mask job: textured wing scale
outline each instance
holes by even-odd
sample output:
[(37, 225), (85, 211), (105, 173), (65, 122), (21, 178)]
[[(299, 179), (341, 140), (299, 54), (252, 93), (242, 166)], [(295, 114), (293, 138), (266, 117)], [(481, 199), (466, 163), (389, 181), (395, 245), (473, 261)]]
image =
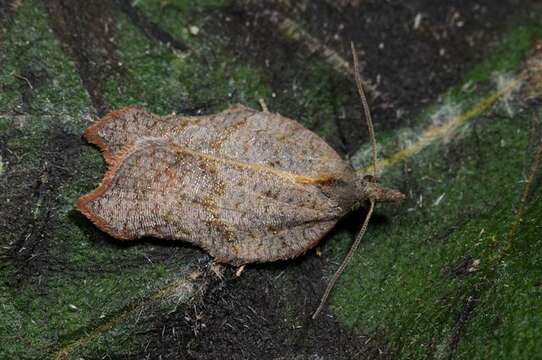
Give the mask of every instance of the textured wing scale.
[(256, 163), (273, 167), (298, 175), (317, 178), (322, 177), (344, 178), (346, 182), (351, 182), (354, 175), (350, 166), (322, 139), (295, 121), (276, 114), (257, 111), (238, 104), (216, 115), (190, 117), (174, 115), (161, 117), (145, 112), (141, 107), (131, 107), (112, 112), (86, 130), (85, 136), (92, 143), (96, 144), (103, 152), (107, 162), (112, 163), (117, 153), (124, 147), (145, 136), (156, 137), (166, 137), (184, 147), (200, 152), (233, 159), (249, 163)]
[(278, 260), (298, 256), (315, 245), (346, 211), (339, 202), (323, 192), (320, 185), (303, 183), (305, 178), (268, 166), (235, 160), (193, 150), (179, 145), (171, 139), (161, 138), (144, 138), (116, 153), (116, 160), (101, 184), (95, 191), (80, 198), (76, 206), (101, 229), (120, 239), (133, 239), (145, 236), (188, 241), (205, 249), (219, 261), (238, 265), (246, 263)]

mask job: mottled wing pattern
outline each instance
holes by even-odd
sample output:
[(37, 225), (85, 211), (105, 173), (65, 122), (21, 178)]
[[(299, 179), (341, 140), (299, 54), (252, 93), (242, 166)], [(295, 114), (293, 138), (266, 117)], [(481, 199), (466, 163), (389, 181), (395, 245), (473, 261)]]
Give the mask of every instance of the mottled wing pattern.
[(305, 178), (269, 166), (239, 161), (204, 153), (179, 145), (170, 139), (160, 138), (142, 138), (123, 150), (101, 184), (95, 191), (80, 198), (76, 206), (98, 226), (115, 237), (123, 239), (133, 239), (145, 236), (185, 240), (205, 249), (219, 261), (237, 265), (254, 262), (270, 261), (298, 256), (315, 245), (346, 211), (336, 200), (322, 192), (320, 186), (303, 183)]
[(234, 159), (245, 162), (262, 164), (309, 177), (330, 177), (341, 178), (350, 183), (353, 176), (352, 168), (321, 138), (295, 121), (274, 113), (260, 112), (238, 104), (223, 112), (213, 115), (192, 117), (172, 115), (162, 117), (148, 113), (139, 107), (126, 108), (110, 113), (85, 131), (86, 139), (100, 147), (108, 163), (112, 163), (116, 155), (124, 146), (132, 143), (139, 138), (147, 136), (169, 138), (179, 145), (203, 153)]
[(196, 120), (199, 118), (183, 117), (180, 119), (174, 116), (162, 117), (146, 112), (141, 106), (132, 106), (110, 112), (87, 129), (84, 134), (85, 138), (91, 143), (95, 144), (103, 153), (105, 159), (108, 164), (113, 164), (116, 156), (124, 146), (132, 144), (138, 139), (146, 136), (155, 137), (163, 137), (173, 130), (174, 127), (178, 126), (179, 121), (186, 123), (190, 122), (192, 119)]

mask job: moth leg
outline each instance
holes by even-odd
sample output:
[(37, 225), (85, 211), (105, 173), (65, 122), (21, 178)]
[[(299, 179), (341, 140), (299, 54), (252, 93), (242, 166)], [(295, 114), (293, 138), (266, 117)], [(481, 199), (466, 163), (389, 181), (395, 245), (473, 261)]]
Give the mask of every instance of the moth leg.
[(263, 98), (259, 98), (259, 102), (261, 107), (262, 107), (263, 112), (268, 113), (269, 113), (269, 110), (265, 101)]
[(319, 257), (321, 257), (322, 253), (321, 247), (319, 246), (318, 245), (315, 249), (315, 255)]
[(226, 268), (225, 266), (221, 264), (216, 262), (213, 260), (210, 265), (209, 269), (212, 274), (218, 278), (218, 279), (223, 280), (224, 276), (224, 272)]
[(237, 277), (239, 277), (242, 273), (244, 270), (246, 265), (241, 265), (241, 266), (237, 268), (235, 275)]

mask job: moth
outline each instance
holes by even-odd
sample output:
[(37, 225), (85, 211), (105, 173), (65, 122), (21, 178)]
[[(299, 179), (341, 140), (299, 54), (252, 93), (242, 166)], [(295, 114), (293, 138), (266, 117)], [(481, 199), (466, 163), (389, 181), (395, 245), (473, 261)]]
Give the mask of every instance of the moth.
[[(204, 249), (218, 262), (239, 266), (246, 264), (289, 259), (299, 256), (316, 246), (343, 216), (368, 201), (373, 209), (375, 201), (397, 201), (405, 197), (398, 191), (379, 186), (374, 177), (363, 177), (320, 137), (294, 120), (269, 111), (259, 111), (237, 104), (220, 113), (206, 116), (154, 115), (139, 107), (130, 107), (111, 112), (88, 128), (83, 136), (101, 150), (109, 168), (97, 189), (79, 198), (75, 207), (102, 230), (119, 240), (133, 240), (144, 237), (186, 241)], [(368, 112), (355, 57), (356, 78), (366, 113)], [(367, 216), (362, 232), (367, 228)]]

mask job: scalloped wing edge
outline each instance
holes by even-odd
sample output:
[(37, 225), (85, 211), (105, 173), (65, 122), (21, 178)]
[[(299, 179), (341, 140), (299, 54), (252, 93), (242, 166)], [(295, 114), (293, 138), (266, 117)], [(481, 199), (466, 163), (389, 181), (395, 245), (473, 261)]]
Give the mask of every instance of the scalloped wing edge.
[(137, 150), (136, 143), (132, 143), (125, 146), (118, 152), (117, 156), (113, 157), (109, 162), (110, 166), (99, 185), (96, 189), (80, 197), (75, 203), (75, 207), (100, 229), (115, 238), (122, 240), (134, 240), (134, 238), (129, 236), (125, 233), (113, 229), (105, 219), (98, 215), (89, 207), (89, 203), (97, 199), (107, 192), (111, 186), (112, 181), (115, 177), (125, 158)]
[[(84, 131), (83, 137), (90, 143), (98, 147), (104, 157), (106, 163), (112, 166), (117, 156), (113, 155), (108, 145), (99, 133), (107, 124), (123, 117), (127, 112), (136, 110), (146, 112), (143, 106), (137, 105), (120, 108), (110, 112), (96, 121)], [(257, 111), (240, 103), (237, 103), (230, 106), (220, 113), (225, 113), (238, 112), (248, 110)], [(201, 115), (205, 117), (209, 115)], [(153, 115), (155, 113), (148, 113)]]
[(89, 142), (97, 146), (102, 153), (107, 164), (113, 166), (116, 156), (114, 156), (109, 148), (108, 144), (104, 141), (103, 137), (99, 135), (99, 131), (105, 127), (109, 123), (119, 119), (126, 113), (133, 110), (141, 110), (145, 111), (142, 106), (136, 105), (138, 106), (130, 106), (119, 109), (108, 113), (104, 116), (96, 121), (84, 131), (83, 137)]

